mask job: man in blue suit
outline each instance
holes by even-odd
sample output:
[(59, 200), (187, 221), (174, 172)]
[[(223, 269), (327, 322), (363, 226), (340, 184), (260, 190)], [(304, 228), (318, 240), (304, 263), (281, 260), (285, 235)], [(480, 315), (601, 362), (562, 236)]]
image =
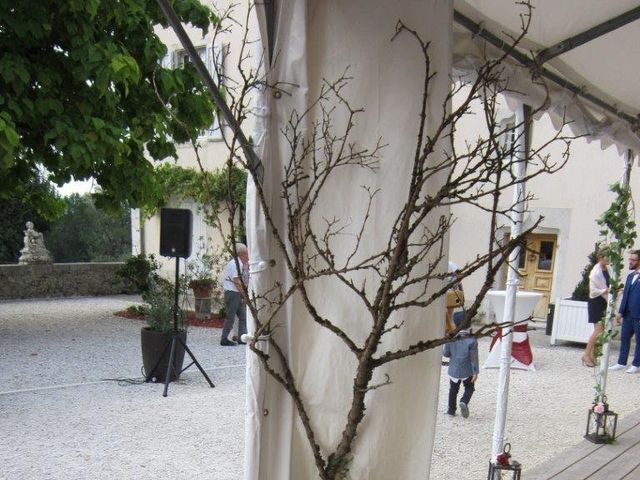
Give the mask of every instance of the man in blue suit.
[[(629, 259), (629, 268), (631, 272), (626, 279), (621, 302), (617, 316), (618, 323), (622, 317), (621, 340), (621, 347), (617, 364), (611, 367), (610, 370), (621, 370), (626, 368), (626, 373), (640, 373), (640, 348), (638, 344), (638, 339), (640, 339), (640, 250), (635, 250), (631, 252)], [(632, 364), (628, 369), (626, 366), (630, 349), (631, 338), (635, 335), (636, 339), (636, 345)]]

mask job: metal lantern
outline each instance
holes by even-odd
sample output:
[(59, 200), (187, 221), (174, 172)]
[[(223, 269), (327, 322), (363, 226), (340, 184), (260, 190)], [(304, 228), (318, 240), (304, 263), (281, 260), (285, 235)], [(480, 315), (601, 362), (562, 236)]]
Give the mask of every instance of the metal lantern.
[(599, 412), (595, 404), (590, 410), (589, 408), (586, 431), (584, 438), (596, 444), (609, 443), (615, 441), (618, 414), (608, 409), (608, 405), (605, 404), (601, 407), (604, 411)]
[(495, 461), (489, 462), (489, 468), (487, 480), (505, 480), (509, 479), (514, 480), (521, 480), (521, 472), (522, 468), (520, 463), (512, 460), (510, 453), (511, 446), (508, 442), (504, 447), (503, 452), (496, 457)]
[(521, 465), (517, 462), (513, 461), (510, 465), (499, 465), (492, 462), (489, 463), (489, 469), (488, 480), (503, 480), (507, 479), (520, 480), (521, 478)]

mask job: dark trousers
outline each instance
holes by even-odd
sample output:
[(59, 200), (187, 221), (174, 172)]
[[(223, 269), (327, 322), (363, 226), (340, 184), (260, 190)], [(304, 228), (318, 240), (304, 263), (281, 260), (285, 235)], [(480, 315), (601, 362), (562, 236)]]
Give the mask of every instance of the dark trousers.
[(245, 304), (240, 293), (232, 291), (226, 290), (224, 292), (225, 308), (226, 316), (221, 337), (221, 341), (228, 340), (228, 336), (234, 324), (236, 314), (239, 320), (237, 336), (239, 340), (243, 334), (247, 333), (246, 320), (246, 309)]
[(463, 403), (468, 404), (475, 390), (474, 384), (472, 381), (472, 377), (468, 377), (467, 379), (454, 381), (450, 379), (449, 399), (448, 404), (448, 413), (455, 413), (457, 405), (457, 398), (461, 382), (464, 386), (464, 392), (460, 400)]
[(636, 340), (636, 345), (632, 365), (637, 367), (640, 366), (640, 348), (638, 345), (638, 341), (640, 338), (640, 319), (628, 316), (623, 318), (621, 330), (621, 346), (618, 360), (618, 364), (625, 365), (627, 364), (628, 357), (630, 350), (631, 339), (635, 334)]

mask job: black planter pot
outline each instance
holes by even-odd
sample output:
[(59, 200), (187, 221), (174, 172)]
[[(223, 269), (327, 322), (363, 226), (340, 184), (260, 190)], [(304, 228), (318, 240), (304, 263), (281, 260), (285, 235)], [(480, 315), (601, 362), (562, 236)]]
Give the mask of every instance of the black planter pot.
[[(150, 330), (149, 327), (143, 327), (141, 331), (141, 345), (143, 360), (143, 364), (145, 375), (149, 375), (157, 364), (151, 380), (157, 382), (165, 382), (167, 370), (169, 364), (170, 346), (173, 332), (161, 332)], [(175, 356), (173, 364), (175, 369), (171, 374), (170, 382), (177, 379), (182, 369), (185, 351), (183, 346), (180, 342), (176, 342)], [(186, 343), (186, 331), (182, 330), (178, 334), (182, 341)]]

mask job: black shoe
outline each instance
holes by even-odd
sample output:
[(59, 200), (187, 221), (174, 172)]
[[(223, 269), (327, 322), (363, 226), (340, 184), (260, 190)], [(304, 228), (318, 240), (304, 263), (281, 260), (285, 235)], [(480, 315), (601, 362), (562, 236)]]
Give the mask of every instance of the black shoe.
[(448, 411), (445, 413), (449, 416), (453, 416), (451, 417), (455, 416), (455, 411), (451, 412), (453, 411)]
[(464, 418), (468, 418), (469, 414), (469, 411), (467, 403), (461, 402), (459, 404), (461, 411), (461, 413)]
[(238, 345), (234, 342), (229, 340), (223, 339), (222, 341), (221, 339), (220, 345), (225, 346), (234, 346)]

